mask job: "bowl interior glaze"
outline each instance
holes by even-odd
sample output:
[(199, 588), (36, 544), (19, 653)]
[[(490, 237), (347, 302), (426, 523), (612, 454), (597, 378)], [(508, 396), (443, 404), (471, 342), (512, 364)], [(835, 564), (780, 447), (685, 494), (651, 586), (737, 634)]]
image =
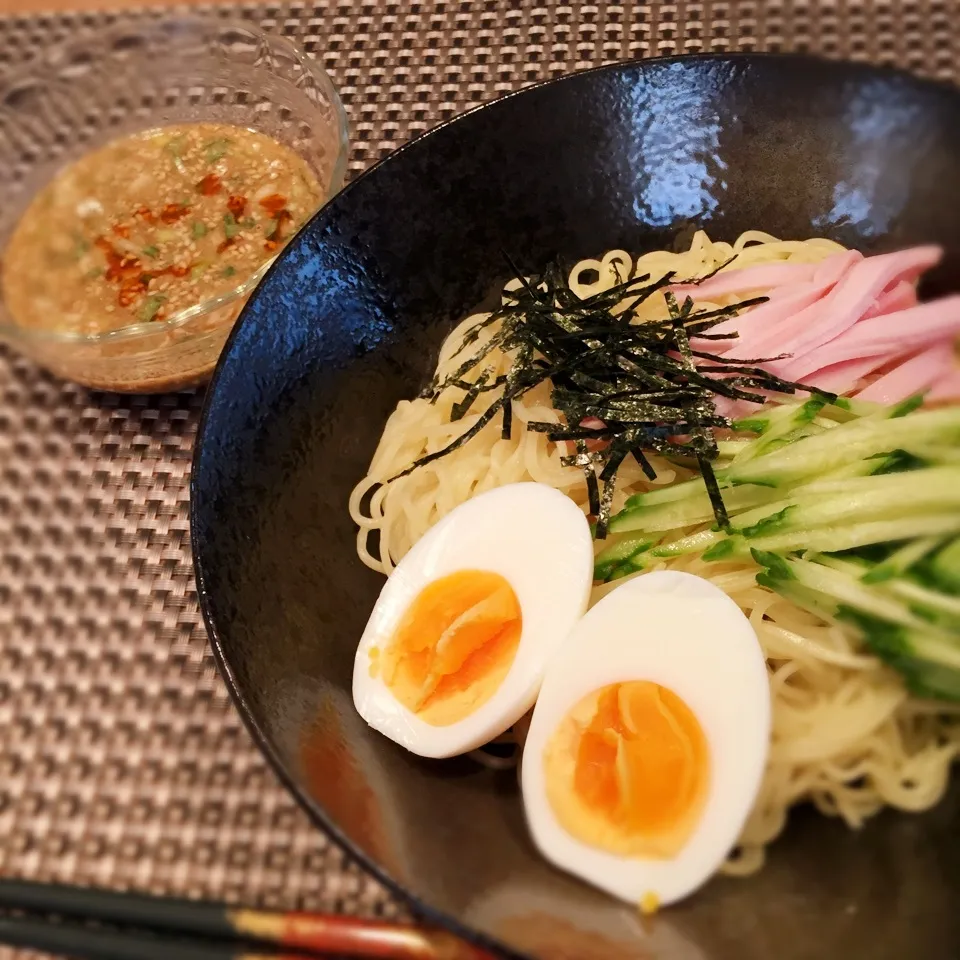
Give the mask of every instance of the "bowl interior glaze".
[(427, 761), (409, 755), (365, 726), (351, 706), (353, 652), (382, 581), (357, 559), (347, 496), (365, 471), (387, 416), (399, 400), (413, 396), (431, 372), (438, 346), (455, 321), (508, 278), (503, 251), (531, 271), (557, 255), (570, 262), (617, 246), (634, 252), (686, 244), (697, 227), (723, 240), (757, 227), (782, 237), (826, 236), (870, 252), (926, 241), (943, 244), (948, 255), (929, 287), (942, 290), (960, 287), (960, 94), (889, 70), (792, 57), (750, 56), (684, 58), (613, 65), (529, 89), (456, 119), (397, 152), (333, 198), (293, 242), (251, 299), (224, 352), (208, 399), (193, 471), (192, 530), (201, 601), (217, 657), (251, 730), (289, 787), (322, 826), (434, 917), (505, 945), (511, 955), (668, 960), (955, 957), (960, 950), (958, 817), (956, 795), (925, 816), (882, 814), (857, 833), (807, 810), (796, 811), (763, 872), (748, 880), (716, 879), (691, 899), (644, 925), (635, 912), (554, 871), (536, 853), (525, 831), (514, 772), (490, 773), (467, 760)]

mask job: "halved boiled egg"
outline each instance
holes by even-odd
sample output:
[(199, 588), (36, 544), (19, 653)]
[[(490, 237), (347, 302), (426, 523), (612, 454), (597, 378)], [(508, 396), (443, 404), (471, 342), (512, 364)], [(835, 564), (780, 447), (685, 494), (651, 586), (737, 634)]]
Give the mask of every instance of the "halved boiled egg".
[(641, 576), (612, 591), (586, 614), (554, 655), (544, 679), (524, 748), (521, 778), (526, 817), (535, 842), (546, 859), (614, 895), (649, 910), (692, 893), (715, 872), (735, 844), (756, 797), (766, 763), (770, 734), (770, 693), (764, 657), (753, 627), (734, 602), (706, 579), (667, 570)]
[(359, 645), (354, 666), (353, 697), (358, 711), (370, 725), (413, 752), (428, 757), (447, 757), (473, 750), (505, 731), (533, 706), (549, 659), (586, 609), (592, 582), (593, 550), (588, 521), (572, 500), (554, 488), (536, 483), (519, 483), (496, 488), (457, 507), (423, 536), (402, 560), (384, 586)]

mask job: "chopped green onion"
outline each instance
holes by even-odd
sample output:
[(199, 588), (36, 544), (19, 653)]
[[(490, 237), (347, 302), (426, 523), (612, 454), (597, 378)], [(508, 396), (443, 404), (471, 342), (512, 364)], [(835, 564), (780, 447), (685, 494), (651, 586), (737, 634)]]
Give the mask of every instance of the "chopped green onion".
[(191, 231), (193, 239), (201, 239), (207, 234), (208, 229), (205, 223), (201, 221), (194, 221), (191, 227)]
[(191, 269), (189, 277), (193, 280), (200, 278), (206, 271), (209, 265), (205, 263), (201, 262), (194, 265)]
[(223, 268), (222, 275), (224, 278), (228, 278), (232, 277), (237, 273), (236, 269), (233, 265), (229, 265)]
[(73, 254), (77, 260), (81, 259), (84, 255), (90, 251), (92, 244), (78, 232), (74, 232), (72, 236), (74, 243), (74, 247)]
[(251, 217), (247, 217), (240, 221), (241, 226), (247, 229), (251, 229), (256, 227), (256, 220)]
[(229, 240), (232, 239), (240, 232), (241, 228), (235, 217), (232, 213), (228, 212), (223, 216), (225, 238)]
[(144, 322), (152, 321), (156, 316), (167, 297), (161, 294), (154, 294), (146, 298), (139, 311), (139, 319)]
[(159, 256), (159, 249), (156, 245), (151, 245), (143, 248), (142, 251), (143, 255), (151, 258), (155, 258)]
[(214, 163), (221, 159), (227, 153), (229, 146), (234, 142), (228, 138), (218, 138), (208, 143), (205, 148), (207, 162)]
[(174, 165), (180, 174), (186, 175), (187, 171), (181, 159), (181, 155), (186, 142), (186, 134), (181, 134), (167, 142), (164, 146), (164, 150), (170, 154)]
[(164, 145), (164, 149), (176, 157), (181, 156), (187, 138), (186, 134), (181, 134), (171, 139)]

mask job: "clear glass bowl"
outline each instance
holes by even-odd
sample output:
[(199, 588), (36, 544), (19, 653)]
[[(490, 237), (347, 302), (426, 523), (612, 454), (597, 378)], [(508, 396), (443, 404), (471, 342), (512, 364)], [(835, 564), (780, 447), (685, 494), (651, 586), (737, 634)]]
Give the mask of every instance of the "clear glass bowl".
[[(35, 193), (67, 164), (115, 139), (138, 131), (179, 122), (223, 122), (260, 131), (296, 150), (309, 163), (329, 198), (342, 186), (347, 156), (347, 124), (341, 101), (331, 81), (320, 65), (287, 39), (266, 33), (251, 24), (187, 16), (101, 30), (56, 47), (5, 76), (0, 84), (0, 168), (4, 181), (4, 202), (0, 209), (0, 251), (4, 250), (19, 219)], [(159, 322), (138, 323), (92, 336), (19, 326), (0, 305), (0, 339), (58, 375), (98, 389), (126, 392), (162, 392), (200, 383), (211, 373), (226, 338), (248, 295), (270, 263), (228, 293), (196, 304)]]

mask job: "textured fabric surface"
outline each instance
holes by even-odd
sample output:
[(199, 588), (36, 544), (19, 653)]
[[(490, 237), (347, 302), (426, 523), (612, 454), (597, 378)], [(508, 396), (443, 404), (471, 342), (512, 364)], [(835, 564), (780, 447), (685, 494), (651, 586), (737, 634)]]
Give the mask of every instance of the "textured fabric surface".
[[(0, 873), (272, 905), (394, 915), (400, 907), (314, 829), (276, 780), (242, 728), (208, 652), (193, 582), (188, 539), (188, 478), (201, 394), (132, 398), (95, 394), (54, 380), (6, 352), (0, 352)], [(466, 108), (536, 80), (619, 59), (698, 51), (801, 50), (898, 65), (941, 79), (954, 79), (960, 57), (960, 0), (888, 0), (560, 4), (554, 3), (331, 0), (322, 3), (217, 8), (210, 16), (245, 16), (297, 40), (322, 61), (341, 91), (351, 123), (350, 174), (356, 174), (411, 137)], [(116, 13), (0, 18), (0, 70), (9, 70), (53, 41), (118, 20)], [(1, 960), (29, 956), (0, 948)]]

